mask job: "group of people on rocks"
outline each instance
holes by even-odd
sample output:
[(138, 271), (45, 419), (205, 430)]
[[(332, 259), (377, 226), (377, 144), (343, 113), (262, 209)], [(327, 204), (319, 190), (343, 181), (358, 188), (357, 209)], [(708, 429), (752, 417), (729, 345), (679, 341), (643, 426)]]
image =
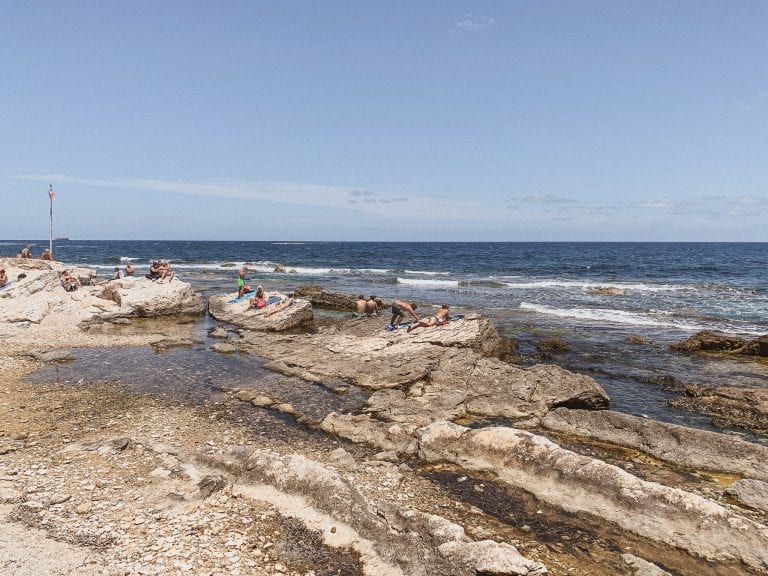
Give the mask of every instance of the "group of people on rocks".
[(255, 294), (248, 299), (248, 310), (253, 310), (266, 316), (273, 314), (293, 304), (294, 300), (294, 293), (288, 294), (287, 298), (272, 303), (266, 296), (264, 288), (260, 285), (256, 286), (255, 291), (246, 283), (246, 274), (250, 271), (248, 267), (244, 265), (238, 272), (237, 281), (238, 294), (237, 298), (240, 299), (253, 292)]
[[(30, 244), (25, 244), (18, 256), (18, 258), (27, 259), (31, 259), (32, 257), (30, 250)], [(40, 256), (40, 260), (53, 261), (53, 256), (49, 248), (43, 250)]]
[(150, 266), (149, 272), (145, 277), (151, 280), (162, 282), (166, 280), (170, 282), (174, 279), (175, 275), (171, 268), (168, 260), (154, 260)]
[(378, 316), (378, 304), (376, 295), (371, 295), (367, 300), (364, 295), (359, 295), (356, 304), (356, 314), (368, 316)]
[[(417, 304), (406, 300), (394, 300), (391, 305), (392, 316), (388, 328), (390, 330), (396, 330), (407, 314), (412, 317), (414, 321), (406, 327), (408, 333), (418, 328), (437, 326), (445, 324), (450, 320), (450, 308), (448, 304), (443, 304), (434, 314), (421, 318), (417, 313)], [(375, 295), (370, 296), (367, 300), (363, 295), (359, 295), (356, 304), (356, 314), (359, 316), (378, 316), (378, 303)]]

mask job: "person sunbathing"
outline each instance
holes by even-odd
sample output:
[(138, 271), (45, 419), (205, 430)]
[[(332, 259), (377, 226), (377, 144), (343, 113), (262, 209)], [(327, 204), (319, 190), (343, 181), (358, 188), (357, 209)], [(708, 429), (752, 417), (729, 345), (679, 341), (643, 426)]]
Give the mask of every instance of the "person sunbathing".
[(274, 314), (292, 305), (294, 301), (294, 294), (290, 293), (287, 298), (281, 301), (267, 306), (263, 315), (268, 316)]
[(60, 276), (60, 282), (62, 286), (67, 291), (73, 291), (78, 289), (81, 285), (81, 284), (78, 278), (70, 273), (68, 270), (64, 270)]
[(0, 288), (4, 287), (8, 284), (8, 280), (5, 269), (0, 269)]
[(449, 320), (449, 307), (447, 304), (443, 304), (441, 308), (433, 315), (422, 319), (412, 325), (408, 326), (407, 331), (409, 333), (419, 327), (431, 327), (446, 324)]

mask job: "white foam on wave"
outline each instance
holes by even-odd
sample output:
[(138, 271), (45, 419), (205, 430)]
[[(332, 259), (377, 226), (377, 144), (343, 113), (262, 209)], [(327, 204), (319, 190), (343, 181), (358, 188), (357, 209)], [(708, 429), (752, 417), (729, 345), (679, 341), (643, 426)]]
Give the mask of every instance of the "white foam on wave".
[(616, 288), (629, 291), (650, 292), (687, 291), (695, 291), (696, 288), (692, 286), (682, 285), (660, 284), (656, 285), (640, 283), (611, 282), (609, 281), (603, 282), (568, 280), (554, 279), (530, 281), (513, 281), (502, 279), (497, 280), (503, 282), (507, 287), (515, 289), (536, 289), (559, 288), (574, 288), (583, 290), (603, 288)]
[(538, 313), (566, 318), (625, 324), (630, 325), (674, 328), (688, 330), (702, 330), (712, 327), (690, 322), (671, 319), (670, 314), (665, 312), (659, 313), (657, 312), (646, 314), (614, 309), (570, 308), (559, 308), (523, 302), (519, 305), (520, 309), (527, 310)]
[(131, 262), (141, 260), (141, 258), (137, 257), (132, 257), (122, 256), (118, 259), (122, 262)]
[(457, 280), (420, 279), (402, 278), (398, 276), (397, 283), (402, 284), (419, 287), (428, 287), (457, 288), (459, 287), (459, 281)]
[(405, 270), (405, 274), (424, 275), (428, 276), (437, 275), (449, 275), (451, 272), (443, 271), (423, 271)]

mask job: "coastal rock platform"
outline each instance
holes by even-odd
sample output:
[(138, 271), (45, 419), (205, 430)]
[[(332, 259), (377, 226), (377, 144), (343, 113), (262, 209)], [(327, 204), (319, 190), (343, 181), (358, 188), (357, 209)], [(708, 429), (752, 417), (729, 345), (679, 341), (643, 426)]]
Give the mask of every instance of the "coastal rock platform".
[(237, 293), (211, 296), (209, 300), (208, 308), (210, 315), (220, 321), (251, 331), (272, 331), (277, 332), (286, 330), (313, 321), (312, 304), (307, 300), (299, 298), (294, 298), (289, 306), (281, 307), (280, 303), (286, 300), (287, 296), (275, 293), (266, 293), (267, 298), (274, 297), (279, 298), (278, 302), (260, 310), (249, 309), (248, 298), (237, 299)]
[[(80, 315), (77, 307), (63, 307), (59, 319), (68, 329), (59, 331), (47, 314), (20, 330), (8, 316), (0, 325), (5, 335), (0, 360), (4, 378), (0, 390), (0, 531), (36, 544), (37, 564), (18, 546), (0, 552), (0, 566), (23, 567), (27, 574), (237, 573), (257, 576), (327, 574), (443, 576), (581, 574), (587, 576), (636, 574), (635, 565), (652, 574), (748, 576), (768, 571), (768, 513), (761, 511), (761, 455), (737, 443), (729, 445), (745, 462), (722, 461), (720, 477), (693, 474), (720, 453), (713, 445), (690, 455), (688, 476), (656, 473), (656, 481), (646, 480), (638, 460), (602, 460), (599, 445), (641, 447), (674, 430), (608, 413), (609, 400), (595, 380), (550, 365), (514, 366), (493, 355), (499, 339), (487, 318), (469, 315), (445, 325), (411, 331), (384, 331), (385, 318), (363, 318), (316, 326), (303, 334), (214, 327), (218, 341), (237, 349), (262, 359), (271, 376), (245, 385), (213, 388), (207, 401), (179, 401), (159, 391), (134, 393), (123, 382), (79, 383), (77, 378), (33, 385), (24, 377), (45, 362), (77, 362), (77, 350), (59, 354), (61, 347), (146, 345), (163, 341), (196, 343), (195, 325), (148, 319), (139, 332), (140, 311), (119, 288), (109, 297), (92, 294), (104, 304), (99, 313)], [(352, 386), (368, 395), (363, 408), (309, 418), (268, 387), (273, 380), (283, 389), (303, 379), (302, 395), (345, 394)], [(729, 437), (680, 434), (657, 449), (658, 468), (701, 441), (716, 445)], [(580, 453), (533, 432), (537, 428), (581, 439)], [(109, 326), (120, 308), (137, 319), (108, 330), (95, 330), (94, 318)], [(615, 435), (615, 429), (632, 425), (631, 440)], [(41, 349), (39, 356), (28, 355), (32, 341)], [(57, 285), (42, 289), (52, 300)], [(162, 365), (172, 379), (173, 364)]]

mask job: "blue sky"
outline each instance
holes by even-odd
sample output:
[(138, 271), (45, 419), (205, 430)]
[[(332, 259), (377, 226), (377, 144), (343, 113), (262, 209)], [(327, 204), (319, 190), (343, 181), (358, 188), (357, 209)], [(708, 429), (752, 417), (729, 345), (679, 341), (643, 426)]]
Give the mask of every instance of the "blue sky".
[(48, 186), (54, 185), (54, 235), (83, 239), (590, 241), (768, 241), (768, 2), (756, 1), (395, 1), (35, 1), (0, 0), (0, 238), (22, 240), (48, 237)]

